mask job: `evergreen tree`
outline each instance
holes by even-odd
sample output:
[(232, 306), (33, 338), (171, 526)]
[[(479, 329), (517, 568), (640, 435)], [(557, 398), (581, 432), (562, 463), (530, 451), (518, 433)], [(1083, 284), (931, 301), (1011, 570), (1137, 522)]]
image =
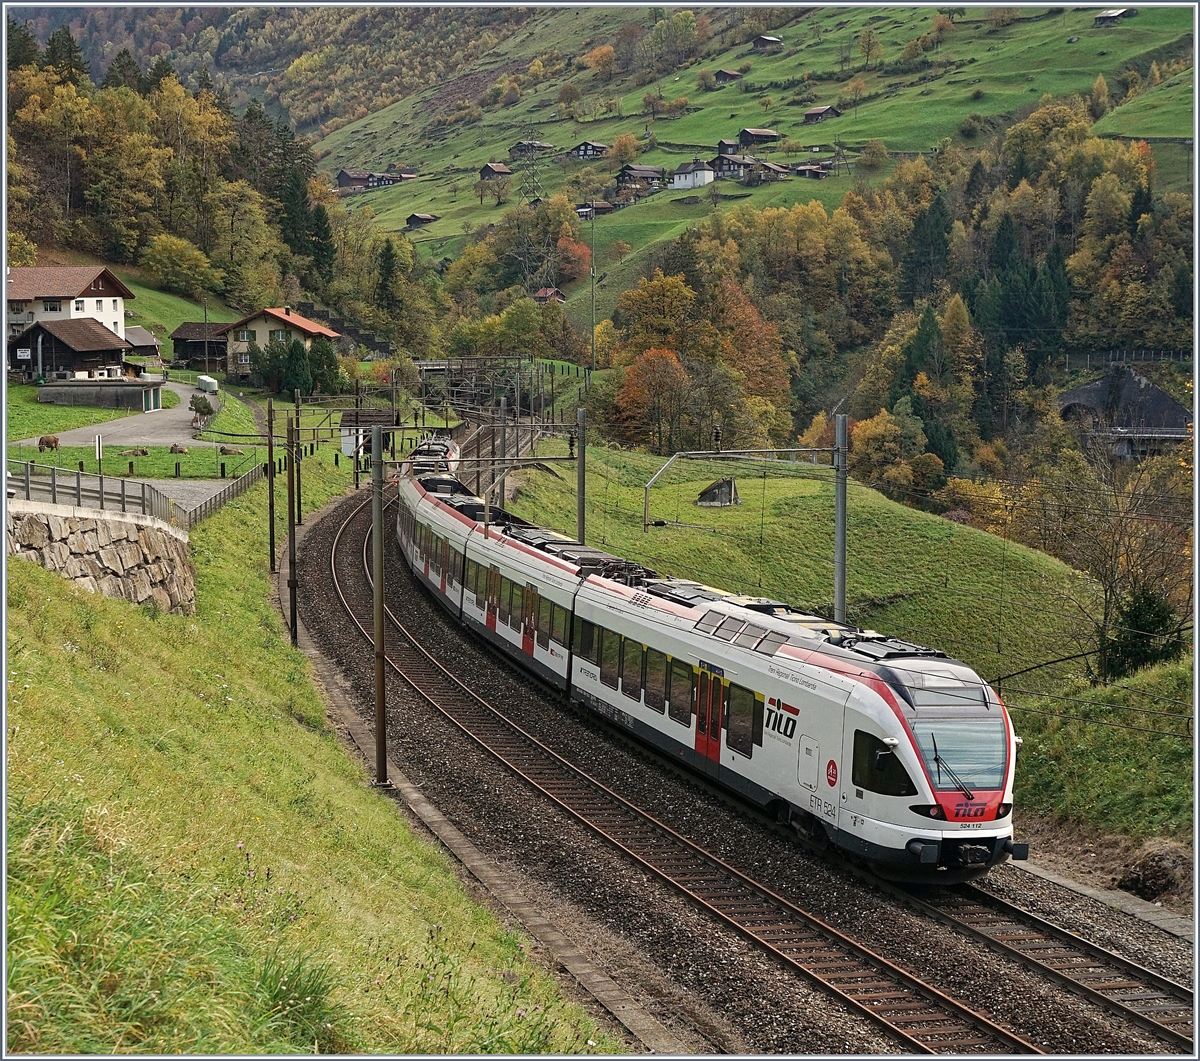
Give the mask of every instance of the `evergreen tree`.
[(339, 367), (332, 341), (325, 337), (321, 336), (314, 339), (308, 354), (308, 359), (311, 372), (313, 393), (326, 394), (335, 394), (337, 390)]
[(322, 204), (317, 204), (310, 213), (309, 247), (313, 262), (313, 270), (325, 285), (332, 281), (336, 249), (326, 207)]
[(982, 161), (977, 158), (970, 171), (963, 195), (965, 204), (971, 212), (975, 207), (981, 201), (987, 189), (987, 176)]
[(302, 340), (294, 338), (287, 346), (286, 360), (283, 371), (283, 392), (288, 396), (298, 389), (303, 396), (313, 394), (313, 379), (308, 352)]
[(177, 75), (173, 65), (163, 56), (159, 56), (150, 67), (146, 76), (147, 92), (151, 92), (157, 89), (162, 81), (169, 77)]
[(7, 69), (13, 70), (26, 65), (36, 65), (40, 59), (40, 49), (27, 21), (19, 23), (8, 16), (7, 29)]
[(1016, 235), (1015, 224), (1010, 214), (1005, 214), (1001, 220), (993, 240), (990, 258), (994, 272), (999, 274), (1013, 270), (1020, 264), (1021, 254)]
[(384, 242), (380, 250), (378, 260), (378, 277), (376, 289), (376, 305), (385, 312), (389, 313), (395, 308), (396, 302), (395, 280), (396, 276), (396, 254), (392, 239), (388, 237)]
[(68, 26), (64, 24), (54, 31), (48, 39), (44, 58), (44, 66), (56, 70), (64, 82), (79, 86), (90, 80), (90, 71), (81, 49), (75, 40)]
[(902, 290), (906, 299), (911, 302), (929, 295), (936, 280), (946, 275), (948, 260), (948, 237), (953, 220), (943, 198), (939, 193), (928, 207), (918, 214), (908, 238), (901, 262)]
[(1132, 239), (1137, 235), (1138, 222), (1143, 214), (1153, 214), (1153, 199), (1152, 190), (1148, 182), (1146, 186), (1140, 184), (1136, 185), (1131, 200), (1128, 222), (1129, 233)]
[(306, 179), (299, 167), (291, 167), (280, 193), (281, 214), (280, 219), (280, 233), (284, 241), (295, 254), (306, 257), (310, 256), (309, 240), (310, 222)]
[(148, 83), (130, 52), (128, 48), (124, 48), (114, 59), (105, 75), (102, 84), (103, 88), (127, 87), (142, 95), (146, 93)]
[(1186, 262), (1180, 262), (1174, 272), (1172, 291), (1172, 305), (1177, 316), (1184, 319), (1191, 319), (1193, 315), (1193, 307), (1194, 287), (1192, 275)]

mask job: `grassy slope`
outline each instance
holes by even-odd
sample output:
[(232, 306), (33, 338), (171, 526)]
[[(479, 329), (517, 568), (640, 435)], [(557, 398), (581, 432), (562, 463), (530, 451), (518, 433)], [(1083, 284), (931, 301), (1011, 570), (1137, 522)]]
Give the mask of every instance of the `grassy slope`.
[[(589, 446), (588, 541), (642, 561), (663, 572), (737, 590), (770, 595), (799, 606), (832, 613), (833, 493), (829, 469), (781, 464), (767, 480), (764, 518), (762, 476), (751, 466), (711, 462), (678, 465), (651, 492), (651, 517), (697, 527), (669, 526), (642, 531), (643, 485), (663, 465), (663, 458)], [(1072, 579), (1066, 567), (1045, 555), (889, 501), (852, 481), (849, 488), (847, 601), (850, 618), (863, 626), (941, 648), (978, 668), (985, 678), (1008, 672), (1030, 662), (1058, 657), (1071, 623), (1054, 600)], [(522, 485), (515, 511), (573, 534), (575, 523), (574, 477), (531, 473)], [(723, 509), (701, 509), (693, 503), (701, 488), (722, 475), (733, 474), (738, 482), (742, 505)]]
[[(1024, 739), (1017, 777), (1016, 798), (1029, 809), (1078, 820), (1139, 838), (1164, 834), (1186, 841), (1193, 832), (1193, 742), (1185, 738), (1155, 735), (1097, 724), (1101, 722), (1186, 734), (1189, 728), (1185, 719), (1143, 713), (1134, 709), (1194, 714), (1191, 660), (1148, 669), (1111, 688), (1094, 689), (1081, 682), (1062, 687), (1060, 694), (1077, 698), (1071, 701), (1027, 699), (1014, 712), (1015, 724)], [(1076, 720), (1054, 719), (1051, 715), (1076, 715)]]
[[(582, 1051), (590, 1037), (602, 1050), (617, 1048), (579, 1010), (560, 1001), (552, 980), (527, 960), (520, 938), (468, 900), (439, 848), (413, 836), (392, 805), (369, 791), (363, 769), (349, 759), (328, 726), (304, 656), (290, 647), (268, 594), (264, 486), (236, 500), (192, 534), (199, 600), (194, 618), (158, 614), (85, 593), (29, 563), (13, 561), (8, 582), (8, 1049), (43, 1052), (302, 1053), (314, 1049), (373, 1053)], [(304, 500), (310, 509), (345, 487), (349, 475), (323, 456), (306, 463)]]
[(1194, 85), (1190, 70), (1167, 80), (1157, 86), (1148, 89), (1102, 118), (1093, 127), (1097, 134), (1109, 133), (1130, 136), (1188, 137), (1192, 135), (1194, 111)]
[[(958, 60), (960, 66), (925, 84), (915, 74), (891, 75), (862, 70), (858, 54), (843, 78), (813, 83), (818, 103), (835, 102), (842, 83), (861, 75), (874, 98), (830, 124), (804, 126), (803, 107), (787, 103), (794, 90), (769, 86), (814, 71), (836, 71), (838, 43), (855, 36), (869, 19), (883, 39), (886, 59), (895, 59), (906, 41), (927, 30), (934, 10), (832, 9), (797, 19), (777, 32), (788, 46), (773, 57), (715, 39), (716, 52), (678, 74), (641, 87), (626, 77), (601, 86), (587, 70), (541, 84), (512, 107), (488, 110), (479, 124), (436, 129), (428, 123), (434, 110), (447, 109), (458, 98), (453, 85), (429, 89), (336, 131), (316, 145), (323, 166), (332, 173), (346, 165), (382, 168), (395, 161), (418, 166), (422, 178), (350, 200), (357, 205), (370, 204), (383, 227), (399, 231), (412, 211), (434, 212), (441, 217), (412, 236), (423, 252), (435, 258), (456, 257), (464, 243), (463, 230), (496, 220), (506, 207), (480, 202), (471, 192), (480, 165), (490, 160), (506, 160), (510, 144), (533, 133), (564, 151), (584, 138), (609, 142), (623, 131), (642, 136), (650, 120), (640, 112), (642, 95), (659, 88), (666, 97), (689, 96), (690, 112), (675, 120), (659, 119), (650, 126), (663, 145), (638, 160), (672, 168), (692, 155), (689, 144), (704, 145), (708, 157), (721, 137), (736, 137), (739, 127), (764, 125), (827, 152), (835, 136), (852, 145), (879, 136), (894, 150), (927, 150), (945, 136), (958, 137), (958, 126), (972, 111), (996, 118), (1036, 103), (1042, 94), (1088, 93), (1098, 71), (1113, 78), (1132, 57), (1176, 39), (1190, 28), (1190, 16), (1181, 9), (1148, 9), (1116, 30), (1093, 30), (1091, 11), (1074, 11), (1036, 21), (1021, 21), (995, 33), (980, 25), (960, 24), (949, 34), (940, 55)], [(597, 285), (597, 319), (610, 315), (619, 292), (633, 282), (654, 243), (674, 238), (713, 209), (705, 198), (695, 206), (678, 205), (678, 193), (665, 193), (595, 222), (597, 269), (609, 275)], [(580, 54), (585, 39), (601, 44), (634, 12), (574, 9), (538, 11), (525, 35), (506, 42), (502, 53), (478, 65), (491, 81), (504, 69), (523, 69), (539, 52), (556, 47), (565, 55)], [(818, 183), (796, 179), (755, 189), (747, 201), (759, 208), (820, 199), (832, 210), (855, 180), (845, 175)], [(587, 98), (620, 98), (624, 115), (579, 121), (555, 118), (557, 92), (566, 79), (577, 85)], [(749, 95), (733, 84), (708, 94), (697, 90), (696, 75), (701, 69), (736, 68), (744, 62), (752, 64), (746, 80), (764, 88)], [(543, 193), (552, 194), (583, 164), (545, 161), (540, 169)], [(590, 292), (582, 282), (570, 289), (568, 304), (577, 323), (590, 322)], [(617, 239), (630, 243), (635, 252), (619, 265), (611, 261), (607, 250)], [(482, 83), (462, 87), (462, 95), (474, 99)], [(520, 201), (519, 176), (514, 178), (511, 202)], [(819, 44), (812, 27), (815, 18), (824, 30)], [(889, 172), (886, 168), (867, 179), (877, 183)], [(968, 19), (981, 17), (981, 9), (968, 9)], [(1076, 45), (1065, 44), (1071, 34), (1082, 38)], [(722, 190), (741, 191), (730, 182)], [(776, 149), (775, 161), (788, 159)]]
[[(850, 620), (885, 633), (933, 645), (968, 662), (989, 679), (1031, 663), (1064, 656), (1072, 624), (1058, 598), (1073, 576), (1062, 564), (1046, 555), (896, 504), (850, 480), (848, 495), (848, 611)], [(651, 518), (698, 525), (641, 529), (644, 482), (663, 464), (660, 458), (589, 446), (587, 532), (590, 543), (645, 562), (660, 571), (830, 611), (832, 577), (832, 489), (827, 469), (776, 469), (781, 477), (767, 479), (765, 522), (761, 480), (746, 466), (698, 464), (652, 491)], [(1027, 695), (1003, 686), (1018, 730), (1024, 737), (1016, 796), (1029, 809), (1140, 837), (1156, 835), (1188, 836), (1192, 827), (1192, 744), (1187, 740), (1052, 718), (1043, 712), (1186, 734), (1186, 720), (1141, 714), (1134, 708), (1192, 713), (1190, 662), (1147, 671), (1107, 690), (1091, 689), (1083, 679), (1064, 681), (1047, 671), (1021, 676), (1015, 687), (1085, 699), (1086, 703)], [(541, 471), (526, 474), (512, 509), (572, 535), (575, 525), (574, 478), (569, 467), (560, 480)], [(736, 476), (743, 504), (733, 509), (701, 509), (693, 503), (700, 489), (722, 473)]]
[(9, 386), (6, 391), (6, 439), (10, 441), (38, 436), (118, 419), (130, 414), (124, 410), (79, 406), (61, 406), (37, 402), (37, 387), (33, 385)]

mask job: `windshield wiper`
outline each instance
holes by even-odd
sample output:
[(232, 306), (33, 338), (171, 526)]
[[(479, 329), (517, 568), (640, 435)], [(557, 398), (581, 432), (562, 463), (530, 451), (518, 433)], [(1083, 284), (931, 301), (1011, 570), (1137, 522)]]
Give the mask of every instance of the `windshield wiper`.
[(941, 769), (944, 767), (951, 780), (963, 794), (967, 800), (974, 800), (974, 795), (957, 775), (946, 761), (942, 758), (938, 752), (935, 735), (931, 733), (934, 753), (933, 761), (938, 768), (938, 780), (941, 781)]

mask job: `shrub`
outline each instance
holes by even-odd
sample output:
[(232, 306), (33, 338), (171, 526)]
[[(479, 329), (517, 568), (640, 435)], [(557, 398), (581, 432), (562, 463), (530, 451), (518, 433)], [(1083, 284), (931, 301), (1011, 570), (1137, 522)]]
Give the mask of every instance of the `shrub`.
[(863, 146), (858, 162), (861, 167), (872, 170), (880, 168), (887, 160), (888, 156), (886, 147), (883, 141), (878, 139), (872, 139)]
[(199, 298), (208, 291), (220, 291), (222, 275), (220, 270), (212, 269), (208, 257), (198, 248), (183, 238), (162, 234), (152, 239), (143, 254), (142, 263), (154, 284), (162, 289), (195, 298)]
[(971, 99), (976, 101), (982, 99), (985, 94), (984, 90), (981, 88), (977, 88), (972, 91), (971, 95)]
[(973, 111), (962, 123), (959, 128), (959, 132), (964, 138), (972, 139), (987, 128), (987, 120), (980, 114)]

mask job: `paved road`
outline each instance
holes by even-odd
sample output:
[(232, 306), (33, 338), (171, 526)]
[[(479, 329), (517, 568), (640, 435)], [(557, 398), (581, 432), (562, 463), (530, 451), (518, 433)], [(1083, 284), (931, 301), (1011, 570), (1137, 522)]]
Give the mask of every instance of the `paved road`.
[[(218, 444), (193, 439), (192, 419), (193, 413), (188, 407), (191, 396), (198, 391), (192, 384), (168, 381), (164, 386), (180, 396), (182, 402), (174, 408), (136, 414), (102, 424), (58, 432), (60, 444), (66, 446), (91, 446), (97, 433), (103, 435), (105, 447), (120, 448), (159, 446), (168, 447), (176, 443), (192, 446), (214, 446)], [(34, 438), (20, 440), (20, 444), (36, 446), (38, 439)]]

